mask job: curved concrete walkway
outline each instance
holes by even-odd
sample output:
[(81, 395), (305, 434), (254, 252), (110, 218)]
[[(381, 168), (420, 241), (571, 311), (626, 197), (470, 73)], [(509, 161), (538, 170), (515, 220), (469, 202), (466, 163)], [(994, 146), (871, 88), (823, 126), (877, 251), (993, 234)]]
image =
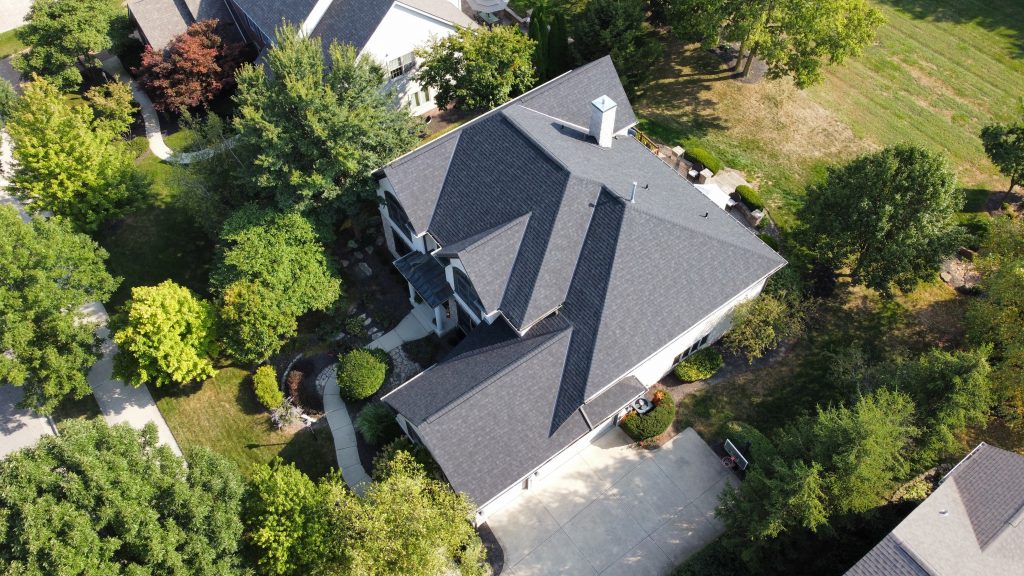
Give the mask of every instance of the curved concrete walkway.
[[(140, 108), (143, 117), (147, 139), (150, 151), (157, 157), (170, 163), (179, 164), (187, 164), (211, 157), (218, 147), (209, 148), (202, 150), (184, 153), (178, 153), (169, 148), (164, 141), (157, 111), (149, 97), (128, 74), (118, 57), (105, 53), (101, 53), (103, 69), (121, 82), (128, 84), (131, 88), (133, 96)], [(234, 139), (227, 141), (224, 145), (229, 146), (233, 145)]]
[(362, 495), (364, 488), (371, 480), (361, 463), (357, 446), (356, 433), (346, 405), (340, 397), (336, 374), (338, 364), (334, 364), (321, 372), (317, 379), (319, 388), (323, 389), (323, 399), (325, 415), (333, 437), (338, 465), (346, 484), (358, 494)]

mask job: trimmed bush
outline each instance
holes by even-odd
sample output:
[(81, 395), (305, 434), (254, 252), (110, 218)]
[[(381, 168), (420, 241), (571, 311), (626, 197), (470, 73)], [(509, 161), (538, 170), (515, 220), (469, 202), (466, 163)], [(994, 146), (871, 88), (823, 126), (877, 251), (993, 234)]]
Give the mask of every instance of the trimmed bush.
[(676, 405), (671, 396), (659, 391), (652, 402), (656, 405), (652, 410), (644, 414), (631, 412), (619, 423), (623, 430), (633, 439), (639, 441), (650, 439), (665, 432), (674, 420), (676, 413)]
[(283, 402), (284, 396), (277, 382), (277, 376), (273, 367), (268, 365), (264, 365), (257, 368), (252, 378), (255, 393), (258, 400), (261, 404), (269, 410), (276, 408)]
[(779, 248), (778, 241), (768, 233), (758, 233), (757, 236), (760, 239), (767, 245), (774, 250), (778, 252)]
[(396, 420), (394, 411), (383, 402), (373, 402), (362, 409), (358, 414), (355, 420), (355, 427), (360, 433), (369, 445), (381, 446), (400, 436), (402, 432)]
[(765, 208), (765, 204), (758, 191), (747, 185), (741, 185), (736, 187), (736, 191), (739, 195), (743, 203), (751, 210), (762, 210)]
[(719, 351), (714, 348), (706, 348), (693, 354), (678, 364), (675, 368), (675, 374), (682, 382), (691, 382), (708, 379), (724, 365), (724, 361)]
[(699, 163), (713, 172), (716, 173), (722, 170), (723, 166), (722, 162), (712, 153), (702, 148), (695, 147), (686, 149), (683, 156), (688, 160)]
[(386, 365), (371, 351), (360, 349), (356, 349), (340, 356), (336, 377), (341, 395), (348, 400), (361, 400), (369, 397), (378, 391), (384, 382), (386, 375)]
[[(723, 425), (721, 437), (730, 439), (744, 454), (752, 464), (758, 463), (767, 464), (778, 456), (777, 449), (767, 437), (751, 425), (740, 421), (730, 421)], [(746, 444), (750, 442), (750, 448), (746, 450)]]

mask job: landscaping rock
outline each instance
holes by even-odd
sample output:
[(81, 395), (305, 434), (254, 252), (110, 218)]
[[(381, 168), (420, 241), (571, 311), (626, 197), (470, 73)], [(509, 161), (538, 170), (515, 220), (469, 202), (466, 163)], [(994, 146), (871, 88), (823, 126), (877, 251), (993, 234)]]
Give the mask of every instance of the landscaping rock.
[(373, 272), (368, 264), (364, 262), (359, 262), (358, 267), (359, 271), (367, 277), (371, 277)]
[(391, 360), (391, 369), (379, 393), (381, 396), (402, 385), (403, 383), (422, 371), (422, 367), (410, 358), (400, 346), (392, 350), (388, 353)]
[(347, 260), (340, 260), (341, 265), (345, 268), (347, 268), (350, 264), (351, 263)]
[(367, 255), (372, 254), (373, 250), (373, 248), (372, 246), (368, 246), (364, 248)]
[(378, 236), (375, 242), (376, 246), (383, 246), (385, 242), (384, 238), (382, 236)]
[(368, 326), (372, 323), (372, 319), (371, 319), (364, 314), (359, 316), (363, 319), (363, 322), (362, 322), (364, 326)]

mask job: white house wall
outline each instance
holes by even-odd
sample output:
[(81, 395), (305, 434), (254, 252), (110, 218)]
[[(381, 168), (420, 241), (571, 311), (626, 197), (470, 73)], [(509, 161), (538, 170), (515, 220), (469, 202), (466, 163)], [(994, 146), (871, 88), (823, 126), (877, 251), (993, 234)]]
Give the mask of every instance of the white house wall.
[(425, 234), (410, 239), (391, 219), (383, 202), (386, 190), (397, 197), (394, 189), (389, 180), (385, 177), (380, 180), (378, 184), (377, 195), (381, 202), (378, 204), (378, 209), (384, 224), (385, 240), (389, 250), (395, 258), (400, 257), (396, 248), (396, 241), (395, 236), (399, 236), (405, 239), (406, 242), (413, 250), (425, 253), (429, 252), (426, 248)]
[[(389, 61), (403, 56), (427, 44), (434, 38), (446, 36), (454, 32), (453, 26), (397, 3), (392, 7), (372, 35), (363, 49), (362, 54), (372, 56), (384, 66)], [(386, 87), (396, 89), (402, 103), (409, 103), (412, 114), (421, 114), (433, 108), (433, 93), (430, 99), (426, 100), (421, 97), (419, 106), (415, 105), (414, 94), (424, 89), (409, 77), (415, 74), (415, 70), (398, 78), (390, 80), (386, 83)]]
[(741, 303), (757, 297), (763, 289), (766, 279), (763, 279), (735, 297), (714, 313), (682, 334), (650, 357), (628, 374), (637, 378), (644, 386), (649, 387), (654, 385), (674, 367), (680, 355), (705, 335), (709, 333), (708, 344), (719, 340), (731, 326), (731, 313), (736, 306)]

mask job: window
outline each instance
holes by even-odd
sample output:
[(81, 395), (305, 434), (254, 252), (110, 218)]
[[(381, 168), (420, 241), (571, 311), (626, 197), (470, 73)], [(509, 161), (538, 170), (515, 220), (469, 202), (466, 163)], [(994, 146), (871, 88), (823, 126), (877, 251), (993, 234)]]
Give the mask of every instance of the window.
[(385, 202), (389, 218), (406, 234), (411, 238), (415, 235), (415, 231), (406, 213), (397, 199), (389, 192), (385, 190)]
[(475, 289), (467, 276), (461, 269), (453, 267), (454, 287), (455, 292), (459, 295), (464, 304), (474, 313), (480, 318), (485, 317), (486, 311)]
[(710, 334), (706, 334), (701, 338), (693, 343), (690, 347), (681, 354), (678, 361), (682, 361), (700, 349), (705, 346), (709, 338)]
[(414, 70), (416, 65), (414, 53), (411, 52), (403, 56), (391, 60), (387, 63), (387, 67), (389, 78), (393, 79), (397, 78)]

